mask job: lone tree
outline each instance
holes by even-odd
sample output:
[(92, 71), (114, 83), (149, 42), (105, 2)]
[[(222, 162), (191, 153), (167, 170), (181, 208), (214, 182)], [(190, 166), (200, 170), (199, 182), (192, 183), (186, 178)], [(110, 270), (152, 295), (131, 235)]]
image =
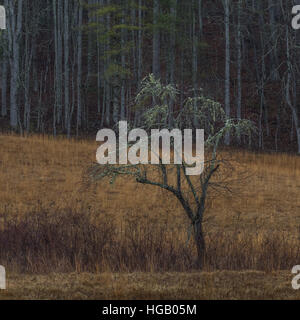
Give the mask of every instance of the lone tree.
[[(153, 129), (189, 129), (194, 128), (195, 122), (205, 133), (204, 145), (206, 158), (203, 164), (203, 170), (200, 176), (189, 176), (186, 169), (194, 167), (184, 161), (180, 164), (165, 165), (160, 153), (159, 157), (159, 164), (155, 165), (138, 164), (116, 165), (107, 164), (103, 165), (95, 164), (88, 171), (89, 178), (95, 181), (106, 179), (112, 183), (119, 177), (124, 176), (129, 179), (135, 179), (137, 183), (157, 187), (166, 190), (178, 200), (191, 224), (193, 232), (193, 236), (197, 250), (197, 257), (196, 264), (199, 269), (203, 268), (206, 247), (203, 229), (203, 221), (208, 193), (213, 177), (223, 163), (218, 153), (219, 148), (227, 133), (238, 138), (242, 135), (249, 136), (249, 142), (255, 129), (251, 121), (245, 120), (228, 119), (220, 103), (214, 101), (204, 96), (201, 90), (198, 95), (186, 99), (182, 108), (178, 112), (170, 113), (171, 107), (175, 105), (179, 93), (173, 85), (164, 85), (151, 74), (142, 81), (140, 92), (136, 98), (136, 108), (140, 105), (147, 106), (146, 111), (143, 116), (144, 130), (149, 131)], [(150, 135), (149, 140), (154, 139)]]

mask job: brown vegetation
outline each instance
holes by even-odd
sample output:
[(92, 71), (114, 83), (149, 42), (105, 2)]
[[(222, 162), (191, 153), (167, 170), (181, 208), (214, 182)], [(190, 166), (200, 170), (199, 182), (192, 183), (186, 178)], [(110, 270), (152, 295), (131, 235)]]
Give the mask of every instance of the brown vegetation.
[(107, 299), (124, 300), (134, 300), (138, 299), (151, 300), (161, 299), (198, 300), (225, 299), (300, 299), (300, 291), (291, 290), (291, 273), (286, 271), (268, 273), (253, 271), (234, 272), (229, 270), (220, 272), (186, 273), (103, 273), (99, 274), (83, 273), (36, 275), (22, 275), (18, 274), (10, 275), (8, 281), (8, 290), (0, 292), (0, 299), (69, 299), (84, 300), (88, 299), (103, 300)]
[[(189, 225), (178, 203), (166, 193), (153, 187), (137, 185), (134, 181), (119, 180), (115, 186), (104, 184), (85, 186), (82, 182), (83, 171), (95, 160), (96, 142), (86, 141), (70, 141), (39, 136), (24, 138), (2, 135), (0, 139), (1, 150), (0, 159), (0, 216), (1, 220), (0, 237), (0, 264), (5, 265), (9, 274), (39, 274), (83, 272), (97, 273), (101, 272), (118, 274), (121, 279), (127, 273), (140, 272), (136, 278), (151, 277), (144, 272), (158, 273), (165, 272), (182, 272), (178, 277), (193, 277), (195, 249), (192, 242), (187, 242)], [(251, 284), (251, 275), (264, 274), (245, 271), (252, 270), (268, 273), (283, 270), (286, 278), (293, 266), (300, 263), (299, 227), (300, 223), (300, 165), (299, 157), (287, 155), (256, 154), (248, 152), (224, 151), (223, 156), (238, 161), (237, 170), (233, 172), (230, 178), (233, 193), (213, 193), (205, 219), (205, 232), (207, 244), (205, 270), (207, 277), (214, 277), (222, 270), (240, 271), (225, 274), (227, 278), (236, 273), (234, 283), (241, 281), (240, 286), (254, 291), (255, 283)], [(161, 296), (167, 298), (189, 296), (185, 289), (177, 287), (179, 293), (175, 296), (176, 286), (174, 281), (172, 291), (167, 291)], [(231, 297), (258, 298), (265, 296), (263, 292), (252, 295), (232, 291)], [(213, 288), (215, 298), (230, 298), (223, 291)], [(124, 292), (110, 297), (135, 297), (124, 287)], [(14, 289), (19, 286), (14, 282), (23, 277), (15, 275), (12, 281)], [(151, 294), (135, 294), (140, 297), (153, 297), (155, 289)], [(248, 178), (241, 180), (239, 175), (246, 170)], [(140, 292), (149, 290), (141, 287), (144, 281), (140, 280)], [(199, 294), (199, 298), (212, 297), (208, 291), (207, 297)], [(270, 282), (268, 297), (272, 298)], [(64, 297), (63, 293), (57, 293), (57, 298)], [(243, 274), (248, 276), (243, 284)], [(91, 279), (101, 277), (89, 275)]]

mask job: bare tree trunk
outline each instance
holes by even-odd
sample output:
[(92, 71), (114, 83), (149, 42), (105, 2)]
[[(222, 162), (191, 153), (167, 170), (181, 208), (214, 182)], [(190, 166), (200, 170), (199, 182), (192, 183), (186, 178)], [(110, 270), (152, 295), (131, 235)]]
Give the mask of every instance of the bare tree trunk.
[(58, 45), (57, 50), (58, 65), (57, 76), (57, 89), (58, 101), (57, 120), (58, 124), (62, 124), (64, 122), (62, 121), (63, 115), (62, 117), (63, 101), (62, 91), (63, 85), (63, 49), (63, 38), (62, 34), (63, 16), (63, 4), (62, 0), (59, 0), (57, 4), (58, 9), (57, 10), (57, 19), (58, 23), (57, 30), (57, 35), (58, 39), (57, 41)]
[[(137, 65), (138, 55), (136, 43), (137, 43), (136, 38), (136, 30), (132, 30), (131, 33), (131, 40), (133, 44), (131, 52), (132, 58), (132, 64), (133, 72), (135, 79), (136, 82), (138, 78), (137, 69)], [(131, 25), (135, 27), (136, 25), (136, 7), (134, 6), (133, 5), (130, 11), (131, 13)], [(121, 14), (124, 14), (124, 10), (123, 8), (123, 13)], [(124, 17), (122, 15), (122, 21)], [(123, 37), (123, 34), (120, 36)], [(124, 3), (123, 4), (124, 6)]]
[(11, 75), (10, 92), (10, 124), (13, 129), (17, 129), (19, 122), (18, 92), (19, 90), (20, 64), (20, 40), (22, 28), (22, 24), (23, 20), (22, 18), (23, 10), (23, 0), (18, 0), (16, 9), (15, 5), (15, 1), (11, 1), (5, 0), (5, 5), (7, 9), (7, 28), (9, 44), (10, 58)]
[(199, 38), (202, 39), (203, 35), (203, 5), (202, 0), (199, 0), (198, 7), (199, 23)]
[[(112, 92), (111, 87), (109, 81), (106, 81), (105, 86), (106, 84), (106, 125), (109, 126), (110, 126), (111, 118), (111, 94)], [(106, 29), (109, 30), (110, 30), (111, 24), (111, 17), (110, 13), (107, 14), (106, 25)], [(110, 58), (107, 56), (105, 60), (105, 69), (108, 68), (108, 67), (110, 63)], [(110, 38), (108, 37), (106, 44), (106, 51), (110, 51)], [(109, 6), (111, 2), (110, 0), (107, 0), (107, 5)]]
[(195, 237), (195, 242), (197, 250), (197, 269), (198, 267), (201, 271), (203, 269), (206, 251), (206, 245), (203, 231), (202, 222), (196, 222), (194, 227)]
[(76, 129), (77, 137), (79, 134), (79, 128), (81, 128), (82, 122), (82, 99), (81, 95), (82, 85), (82, 29), (83, 9), (81, 3), (78, 3), (79, 8), (78, 27), (77, 43), (78, 43), (77, 64), (77, 128), (76, 126), (77, 130)]
[(117, 87), (115, 86), (113, 89), (113, 118), (114, 124), (118, 124), (117, 123), (119, 120), (119, 101), (118, 97), (119, 95), (119, 91)]
[[(193, 22), (192, 29), (192, 37), (193, 41), (192, 50), (192, 79), (193, 83), (194, 97), (198, 96), (197, 95), (198, 83), (197, 85), (198, 65), (198, 48), (197, 44), (198, 40), (197, 34), (196, 23), (196, 12), (194, 7), (195, 5), (195, 0), (194, 2), (193, 0), (191, 9), (192, 9)], [(193, 122), (194, 120), (194, 127), (196, 128), (198, 127), (198, 123), (196, 115), (197, 113), (197, 104), (195, 101), (194, 108), (194, 112), (195, 116)]]
[[(229, 0), (224, 0), (225, 18), (225, 38), (226, 42), (225, 57), (225, 109), (226, 115), (229, 119), (231, 114), (230, 97), (230, 47), (230, 5)], [(225, 137), (225, 143), (226, 145), (230, 145), (230, 133), (228, 132)]]
[[(173, 87), (175, 84), (175, 70), (176, 40), (176, 28), (177, 8), (177, 0), (174, 0), (171, 5), (171, 15), (173, 22), (173, 26), (171, 31), (170, 44), (170, 83)], [(173, 126), (174, 118), (174, 114), (173, 116), (174, 110), (174, 102), (172, 101), (170, 102), (169, 111), (169, 126), (170, 128)]]
[[(54, 37), (55, 55), (54, 82), (54, 86), (55, 98), (53, 106), (53, 135), (56, 136), (57, 132), (56, 130), (57, 116), (58, 101), (57, 90), (57, 86), (58, 58), (58, 22), (57, 7), (56, 0), (53, 0), (52, 4), (53, 8), (54, 26)], [(40, 91), (39, 102), (41, 103), (42, 89), (41, 90), (42, 84), (40, 84)], [(40, 126), (40, 110), (39, 108), (38, 127), (39, 128)], [(41, 108), (41, 104), (40, 105)]]
[[(143, 69), (142, 71), (143, 61), (143, 47), (142, 49), (143, 41), (143, 29), (142, 31), (143, 21), (142, 9), (143, 1), (139, 0), (138, 19), (138, 71), (137, 69), (138, 77), (138, 81), (137, 88), (139, 92), (141, 82), (142, 80), (142, 75)], [(140, 122), (140, 112), (137, 108), (135, 111), (135, 115), (134, 126), (138, 126)]]
[(275, 19), (275, 10), (278, 5), (276, 2), (279, 2), (276, 0), (274, 4), (274, 0), (268, 0), (269, 18), (270, 26), (272, 26), (271, 32), (271, 36), (270, 49), (269, 49), (271, 56), (271, 62), (270, 60), (271, 68), (271, 75), (270, 75), (272, 80), (276, 80), (280, 79), (280, 76), (278, 70), (277, 71), (278, 65), (278, 58), (276, 41), (276, 37), (278, 33), (278, 30)]
[[(264, 25), (265, 23), (264, 18), (262, 12), (263, 7), (262, 9), (263, 4), (262, 3), (258, 3), (258, 7), (260, 11), (259, 17), (260, 27), (260, 32), (261, 54), (261, 75), (258, 74), (258, 78), (260, 78), (260, 104), (259, 137), (259, 147), (264, 150), (264, 140), (263, 119), (265, 119), (267, 123), (267, 121), (264, 112), (266, 110), (265, 99), (265, 91), (266, 73), (265, 52), (264, 31)], [(267, 131), (268, 133), (268, 128), (266, 125)]]
[[(242, 116), (242, 47), (241, 26), (241, 0), (238, 0), (238, 5), (237, 3), (238, 8), (237, 13), (237, 35), (236, 39), (237, 53), (237, 119), (241, 120)], [(238, 136), (238, 143), (241, 144), (241, 138), (242, 137)]]
[(69, 122), (71, 121), (70, 116), (70, 100), (69, 96), (70, 84), (69, 85), (70, 81), (69, 73), (70, 75), (69, 66), (69, 0), (64, 0), (64, 53), (64, 92), (65, 98), (64, 96), (65, 112), (65, 128), (69, 128)]
[(1, 100), (1, 115), (2, 117), (6, 117), (7, 115), (7, 85), (8, 73), (8, 69), (7, 58), (5, 54), (4, 53), (2, 64), (2, 77), (1, 81), (2, 81), (1, 87), (2, 91)]
[(155, 77), (155, 78), (159, 79), (160, 77), (160, 32), (158, 26), (158, 21), (160, 9), (159, 0), (154, 0), (153, 13), (153, 73)]
[[(120, 118), (121, 120), (125, 120), (126, 119), (125, 100), (125, 90), (126, 92), (125, 85), (125, 77), (126, 76), (122, 75), (121, 84), (121, 103)], [(122, 48), (121, 53), (121, 58), (122, 70), (125, 70), (126, 66), (125, 46), (126, 40), (126, 33), (124, 28), (122, 28), (121, 35), (121, 44)], [(122, 13), (122, 17), (121, 21), (122, 25), (125, 25), (125, 17), (126, 13), (125, 8), (123, 8)]]
[(34, 44), (29, 39), (29, 33), (28, 29), (26, 33), (25, 46), (25, 54), (24, 69), (25, 73), (24, 78), (24, 98), (25, 102), (24, 111), (24, 127), (28, 133), (30, 130), (31, 106), (30, 89), (30, 79), (32, 60), (33, 56)]
[(53, 0), (54, 29), (55, 56), (55, 77), (54, 81), (55, 99), (53, 115), (53, 126), (54, 136), (56, 136), (57, 129), (56, 127), (57, 123), (59, 126), (62, 122), (62, 89), (63, 85), (62, 76), (63, 72), (62, 67), (62, 56), (63, 58), (62, 49), (62, 1)]
[(241, 78), (242, 66), (242, 54), (241, 47), (242, 43), (241, 38), (241, 0), (239, 0), (238, 3), (238, 10), (237, 35), (237, 92), (237, 119), (241, 120), (242, 114), (242, 110), (241, 112), (242, 104), (242, 82)]
[[(101, 113), (101, 105), (102, 107), (101, 127), (103, 126), (105, 113), (105, 108), (103, 108), (103, 101), (105, 101), (104, 97), (101, 100), (101, 88), (103, 88), (104, 93), (105, 91), (105, 82), (102, 75), (103, 67), (101, 59), (102, 49), (102, 45), (100, 42), (100, 33), (98, 30), (96, 39), (97, 41), (96, 47), (97, 51), (97, 109), (99, 116)], [(102, 27), (104, 24), (104, 17), (102, 16), (98, 18), (97, 22), (98, 24), (99, 22)], [(101, 7), (104, 3), (104, 0), (97, 0), (98, 3)]]

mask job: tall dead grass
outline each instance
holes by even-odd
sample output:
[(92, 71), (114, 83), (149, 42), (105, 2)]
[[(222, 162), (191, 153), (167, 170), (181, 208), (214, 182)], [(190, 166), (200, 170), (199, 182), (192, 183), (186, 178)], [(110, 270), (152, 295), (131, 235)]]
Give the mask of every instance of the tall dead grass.
[[(155, 188), (137, 185), (134, 181), (119, 180), (114, 187), (106, 184), (93, 185), (89, 188), (82, 188), (82, 173), (94, 161), (97, 144), (92, 141), (76, 141), (38, 136), (23, 138), (3, 134), (0, 138), (0, 263), (17, 272), (36, 273), (63, 272), (131, 272), (135, 271), (148, 272), (180, 271), (185, 272), (194, 270), (195, 247), (188, 237), (189, 224), (176, 200), (167, 193)], [(299, 236), (300, 216), (300, 174), (299, 157), (282, 154), (275, 155), (233, 151), (224, 151), (224, 157), (234, 159), (247, 170), (248, 179), (241, 181), (238, 170), (231, 175), (234, 194), (216, 194), (209, 202), (204, 225), (207, 248), (204, 270), (260, 270), (265, 271), (289, 269), (300, 262), (300, 240)]]
[[(177, 233), (171, 234), (167, 224), (155, 223), (145, 223), (137, 219), (125, 222), (121, 229), (112, 221), (105, 218), (97, 219), (87, 212), (74, 213), (71, 209), (60, 212), (43, 210), (29, 213), (21, 217), (2, 217), (3, 224), (0, 233), (0, 260), (2, 264), (9, 266), (9, 270), (19, 273), (30, 273), (41, 274), (47, 273), (94, 272), (187, 272), (195, 270), (195, 252), (192, 242), (185, 241), (181, 234)], [(207, 250), (204, 271), (229, 270), (259, 270), (263, 271), (284, 270), (290, 269), (296, 261), (300, 261), (300, 251), (299, 240), (283, 233), (273, 233), (243, 234), (236, 232), (212, 232), (206, 237), (207, 243)]]

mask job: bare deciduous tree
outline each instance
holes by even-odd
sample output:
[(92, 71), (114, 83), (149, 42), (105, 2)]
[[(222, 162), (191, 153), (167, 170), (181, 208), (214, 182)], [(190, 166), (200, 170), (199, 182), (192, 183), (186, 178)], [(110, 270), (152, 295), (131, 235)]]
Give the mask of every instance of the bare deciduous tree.
[[(202, 269), (205, 255), (205, 240), (203, 230), (203, 219), (206, 207), (207, 196), (214, 176), (222, 164), (222, 160), (218, 153), (219, 147), (226, 134), (231, 134), (239, 136), (242, 133), (251, 136), (255, 129), (252, 123), (246, 120), (236, 120), (228, 119), (223, 109), (220, 104), (202, 95), (201, 96), (189, 98), (185, 101), (182, 111), (177, 114), (174, 120), (174, 127), (168, 129), (179, 129), (190, 128), (196, 118), (201, 127), (205, 130), (205, 146), (207, 158), (204, 164), (202, 175), (193, 177), (188, 175), (186, 170), (192, 166), (183, 161), (183, 164), (165, 165), (160, 154), (158, 165), (147, 165), (143, 164), (131, 165), (101, 165), (97, 164), (91, 167), (88, 173), (89, 177), (94, 181), (98, 181), (108, 178), (112, 184), (118, 177), (123, 176), (134, 179), (140, 184), (154, 186), (166, 190), (178, 200), (191, 224), (194, 232), (194, 238), (197, 251), (197, 267)], [(177, 90), (171, 85), (164, 85), (152, 75), (143, 80), (140, 91), (136, 99), (137, 104), (148, 104), (148, 111), (144, 114), (146, 126), (145, 129), (162, 128), (165, 126), (169, 110), (169, 106), (164, 104), (166, 100), (174, 102), (178, 94)], [(153, 99), (157, 104), (151, 108)], [(185, 140), (185, 143), (192, 143), (192, 140)], [(195, 104), (197, 107), (195, 111)]]

